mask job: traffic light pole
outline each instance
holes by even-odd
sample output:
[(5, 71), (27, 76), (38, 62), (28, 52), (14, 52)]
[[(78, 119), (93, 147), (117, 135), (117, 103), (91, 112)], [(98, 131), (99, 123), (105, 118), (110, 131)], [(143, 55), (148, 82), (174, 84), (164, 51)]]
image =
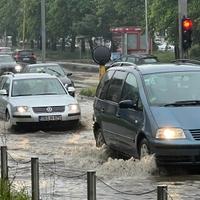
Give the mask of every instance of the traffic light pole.
[(179, 23), (179, 53), (180, 59), (183, 59), (185, 57), (183, 49), (182, 40), (182, 20), (184, 16), (187, 17), (187, 0), (178, 0), (178, 17), (179, 21), (178, 19)]

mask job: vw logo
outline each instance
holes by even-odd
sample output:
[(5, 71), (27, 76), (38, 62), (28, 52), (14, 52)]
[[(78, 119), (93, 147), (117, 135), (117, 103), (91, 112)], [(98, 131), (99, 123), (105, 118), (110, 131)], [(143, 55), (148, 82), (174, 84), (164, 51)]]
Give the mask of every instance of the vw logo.
[(46, 110), (48, 113), (52, 112), (53, 111), (52, 107), (47, 107)]

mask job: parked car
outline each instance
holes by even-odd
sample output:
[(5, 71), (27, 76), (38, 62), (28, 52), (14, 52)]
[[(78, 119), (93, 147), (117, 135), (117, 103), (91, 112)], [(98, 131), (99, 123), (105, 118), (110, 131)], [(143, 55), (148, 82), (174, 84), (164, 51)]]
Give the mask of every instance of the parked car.
[(175, 48), (174, 45), (166, 44), (168, 43), (164, 43), (159, 45), (158, 46), (158, 51), (169, 51), (174, 52)]
[(68, 73), (64, 71), (64, 70), (59, 64), (53, 63), (41, 63), (39, 64), (31, 64), (24, 66), (23, 71), (21, 72), (26, 73), (46, 73), (54, 75), (58, 77), (64, 85), (65, 87), (68, 91), (71, 96), (75, 97), (75, 88), (74, 83), (69, 77), (73, 74), (69, 72)]
[(11, 47), (0, 47), (0, 54), (7, 54), (12, 55), (13, 52), (12, 51)]
[(119, 58), (113, 61), (111, 61), (105, 65), (107, 69), (111, 67), (113, 67), (114, 64), (115, 66), (115, 62), (127, 62), (132, 63), (136, 65), (148, 64), (157, 63), (159, 62), (157, 57), (153, 55), (145, 54), (141, 54), (137, 53), (139, 54), (123, 55)]
[(10, 72), (17, 73), (21, 72), (22, 68), (22, 66), (20, 64), (16, 63), (16, 62), (11, 55), (5, 54), (0, 54), (0, 75), (1, 75), (5, 72)]
[(13, 56), (16, 62), (22, 62), (26, 63), (35, 64), (37, 60), (36, 57), (35, 52), (34, 54), (33, 50), (29, 49), (18, 49), (14, 52)]
[(76, 99), (69, 95), (67, 91), (64, 87), (60, 80), (55, 76), (50, 75), (45, 73), (33, 73), (17, 74), (9, 73), (0, 77), (0, 117), (5, 119), (5, 120), (9, 127), (13, 126), (20, 125), (31, 123), (39, 124), (42, 123), (56, 123), (56, 124), (60, 122), (73, 124), (75, 126), (79, 122), (81, 114), (79, 105)]
[(158, 165), (185, 164), (200, 164), (200, 125), (199, 121), (200, 117), (200, 65), (180, 61), (172, 64), (153, 64), (136, 66), (118, 67), (110, 68), (105, 74), (98, 85), (94, 102), (94, 117), (93, 115), (94, 124), (93, 129), (97, 148), (105, 144), (111, 148), (126, 155), (141, 158), (149, 154), (154, 154)]

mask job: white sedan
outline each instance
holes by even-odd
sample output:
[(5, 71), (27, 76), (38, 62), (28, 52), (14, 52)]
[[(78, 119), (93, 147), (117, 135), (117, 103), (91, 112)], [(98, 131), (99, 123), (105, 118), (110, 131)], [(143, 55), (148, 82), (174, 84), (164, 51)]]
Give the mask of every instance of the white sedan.
[(0, 113), (1, 117), (5, 119), (11, 126), (20, 124), (35, 123), (46, 123), (69, 122), (75, 125), (79, 122), (81, 115), (80, 107), (77, 101), (74, 97), (70, 96), (64, 86), (58, 78), (54, 76), (47, 74), (31, 73), (27, 74), (17, 74), (9, 73), (0, 77)]

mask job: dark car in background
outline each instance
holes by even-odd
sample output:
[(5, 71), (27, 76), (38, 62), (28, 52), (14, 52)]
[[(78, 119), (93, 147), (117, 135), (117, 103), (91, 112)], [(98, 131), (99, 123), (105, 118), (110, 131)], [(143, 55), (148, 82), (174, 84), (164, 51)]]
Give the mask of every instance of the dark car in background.
[(129, 62), (133, 63), (137, 65), (148, 64), (158, 63), (158, 58), (156, 56), (147, 54), (133, 54), (129, 55), (124, 55), (121, 57), (121, 61)]
[(137, 53), (139, 54), (123, 55), (121, 55), (121, 57), (113, 61), (111, 61), (105, 65), (107, 70), (109, 67), (117, 66), (113, 63), (120, 62), (127, 62), (132, 63), (136, 65), (151, 64), (158, 63), (159, 61), (157, 57), (153, 55), (147, 54), (141, 54)]
[(29, 64), (23, 67), (23, 73), (46, 73), (57, 76), (61, 81), (71, 96), (75, 97), (75, 87), (73, 82), (69, 77), (73, 74), (70, 72), (65, 72), (63, 68), (63, 67), (56, 63), (42, 63), (38, 64)]
[(20, 64), (16, 63), (16, 62), (11, 55), (5, 54), (0, 54), (0, 75), (1, 75), (5, 72), (10, 72), (17, 73), (21, 72), (22, 68), (22, 66)]
[(111, 148), (124, 154), (138, 158), (142, 158), (150, 154), (154, 154), (158, 165), (183, 165), (187, 164), (191, 165), (196, 164), (200, 165), (200, 92), (199, 88), (200, 82), (200, 65), (187, 62), (177, 62), (179, 63), (157, 64), (152, 64), (135, 66), (113, 67), (107, 70), (100, 82), (97, 88), (94, 103), (94, 114), (93, 118), (94, 122), (93, 129), (97, 147), (99, 147), (105, 144)]
[(29, 49), (18, 49), (14, 52), (13, 56), (16, 62), (22, 63), (26, 63), (35, 64), (37, 61), (36, 56), (33, 50)]

